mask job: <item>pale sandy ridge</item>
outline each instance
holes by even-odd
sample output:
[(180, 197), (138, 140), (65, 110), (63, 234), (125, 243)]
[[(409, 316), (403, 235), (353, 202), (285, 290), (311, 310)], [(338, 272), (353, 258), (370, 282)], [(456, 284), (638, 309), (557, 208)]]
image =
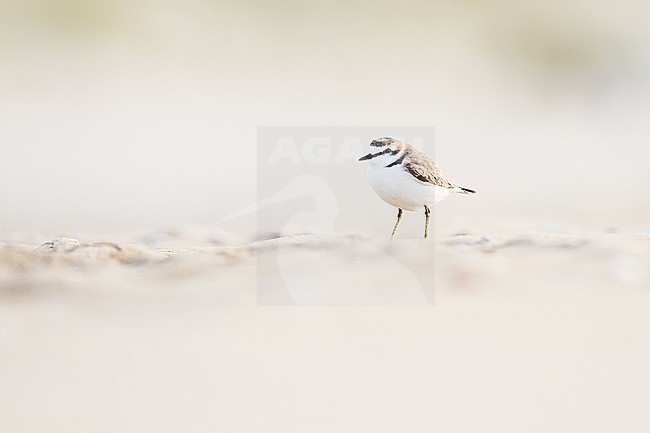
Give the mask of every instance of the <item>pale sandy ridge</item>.
[[(464, 235), (437, 238), (433, 242), (417, 239), (388, 241), (359, 235), (345, 234), (323, 236), (310, 234), (286, 236), (234, 245), (206, 246), (180, 246), (161, 248), (143, 244), (115, 243), (102, 241), (82, 243), (74, 239), (62, 238), (50, 241), (38, 246), (13, 241), (0, 244), (0, 292), (5, 293), (20, 293), (16, 286), (38, 286), (42, 291), (50, 284), (65, 285), (68, 278), (71, 285), (86, 281), (102, 285), (107, 282), (125, 284), (137, 275), (148, 274), (149, 280), (136, 282), (142, 287), (162, 282), (170, 272), (177, 272), (176, 284), (192, 284), (197, 280), (218, 273), (220, 280), (229, 275), (236, 286), (240, 285), (237, 279), (244, 267), (257, 278), (264, 280), (264, 270), (259, 268), (259, 260), (277, 256), (283, 263), (281, 272), (307, 278), (310, 273), (325, 286), (334, 282), (333, 276), (342, 272), (334, 267), (341, 266), (353, 286), (369, 276), (377, 289), (394, 284), (394, 280), (376, 281), (371, 277), (377, 270), (373, 269), (388, 258), (403, 264), (418, 263), (421, 269), (430, 269), (435, 273), (439, 289), (453, 291), (465, 287), (484, 287), (516, 283), (537, 284), (590, 285), (594, 287), (650, 287), (650, 235), (642, 233), (592, 233), (572, 234), (530, 232), (518, 234)], [(327, 263), (332, 273), (323, 269), (322, 263)]]

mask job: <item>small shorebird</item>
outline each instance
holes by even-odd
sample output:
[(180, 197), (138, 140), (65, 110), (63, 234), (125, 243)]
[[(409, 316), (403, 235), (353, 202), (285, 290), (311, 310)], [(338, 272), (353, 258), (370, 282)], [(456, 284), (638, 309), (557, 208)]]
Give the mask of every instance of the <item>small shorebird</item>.
[(430, 214), (429, 207), (445, 199), (452, 193), (473, 194), (474, 190), (457, 186), (446, 179), (434, 161), (421, 151), (406, 143), (391, 137), (384, 137), (373, 140), (370, 144), (370, 152), (358, 161), (370, 160), (367, 173), (370, 184), (379, 197), (389, 204), (398, 208), (397, 220), (391, 235), (392, 239), (402, 218), (403, 210), (414, 211), (424, 209), (425, 215), (425, 223), (424, 238), (428, 238), (428, 230)]

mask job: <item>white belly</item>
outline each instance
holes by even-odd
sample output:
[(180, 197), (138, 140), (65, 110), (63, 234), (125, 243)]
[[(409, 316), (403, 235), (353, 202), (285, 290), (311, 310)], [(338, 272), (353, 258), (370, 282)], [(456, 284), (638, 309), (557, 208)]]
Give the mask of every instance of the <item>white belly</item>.
[(403, 167), (399, 166), (387, 168), (384, 167), (376, 169), (369, 165), (367, 174), (371, 186), (380, 198), (391, 205), (409, 211), (416, 211), (423, 210), (425, 205), (432, 206), (450, 195), (451, 190), (443, 187), (422, 183), (409, 174)]

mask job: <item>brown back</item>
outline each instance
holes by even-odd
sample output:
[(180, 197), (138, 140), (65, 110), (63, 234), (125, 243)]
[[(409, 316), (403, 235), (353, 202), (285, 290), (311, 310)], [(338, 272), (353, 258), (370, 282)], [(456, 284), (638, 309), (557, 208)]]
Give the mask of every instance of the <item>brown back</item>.
[(405, 162), (404, 167), (414, 177), (422, 182), (448, 188), (455, 188), (458, 187), (447, 180), (435, 162), (428, 156), (426, 154), (410, 145), (408, 145), (405, 152)]

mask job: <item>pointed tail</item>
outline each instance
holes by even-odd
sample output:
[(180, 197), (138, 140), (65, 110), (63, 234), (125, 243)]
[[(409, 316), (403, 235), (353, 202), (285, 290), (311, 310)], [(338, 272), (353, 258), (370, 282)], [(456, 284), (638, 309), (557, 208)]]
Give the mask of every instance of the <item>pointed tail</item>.
[(460, 191), (458, 192), (465, 194), (474, 194), (477, 192), (474, 190), (462, 187), (459, 187)]

